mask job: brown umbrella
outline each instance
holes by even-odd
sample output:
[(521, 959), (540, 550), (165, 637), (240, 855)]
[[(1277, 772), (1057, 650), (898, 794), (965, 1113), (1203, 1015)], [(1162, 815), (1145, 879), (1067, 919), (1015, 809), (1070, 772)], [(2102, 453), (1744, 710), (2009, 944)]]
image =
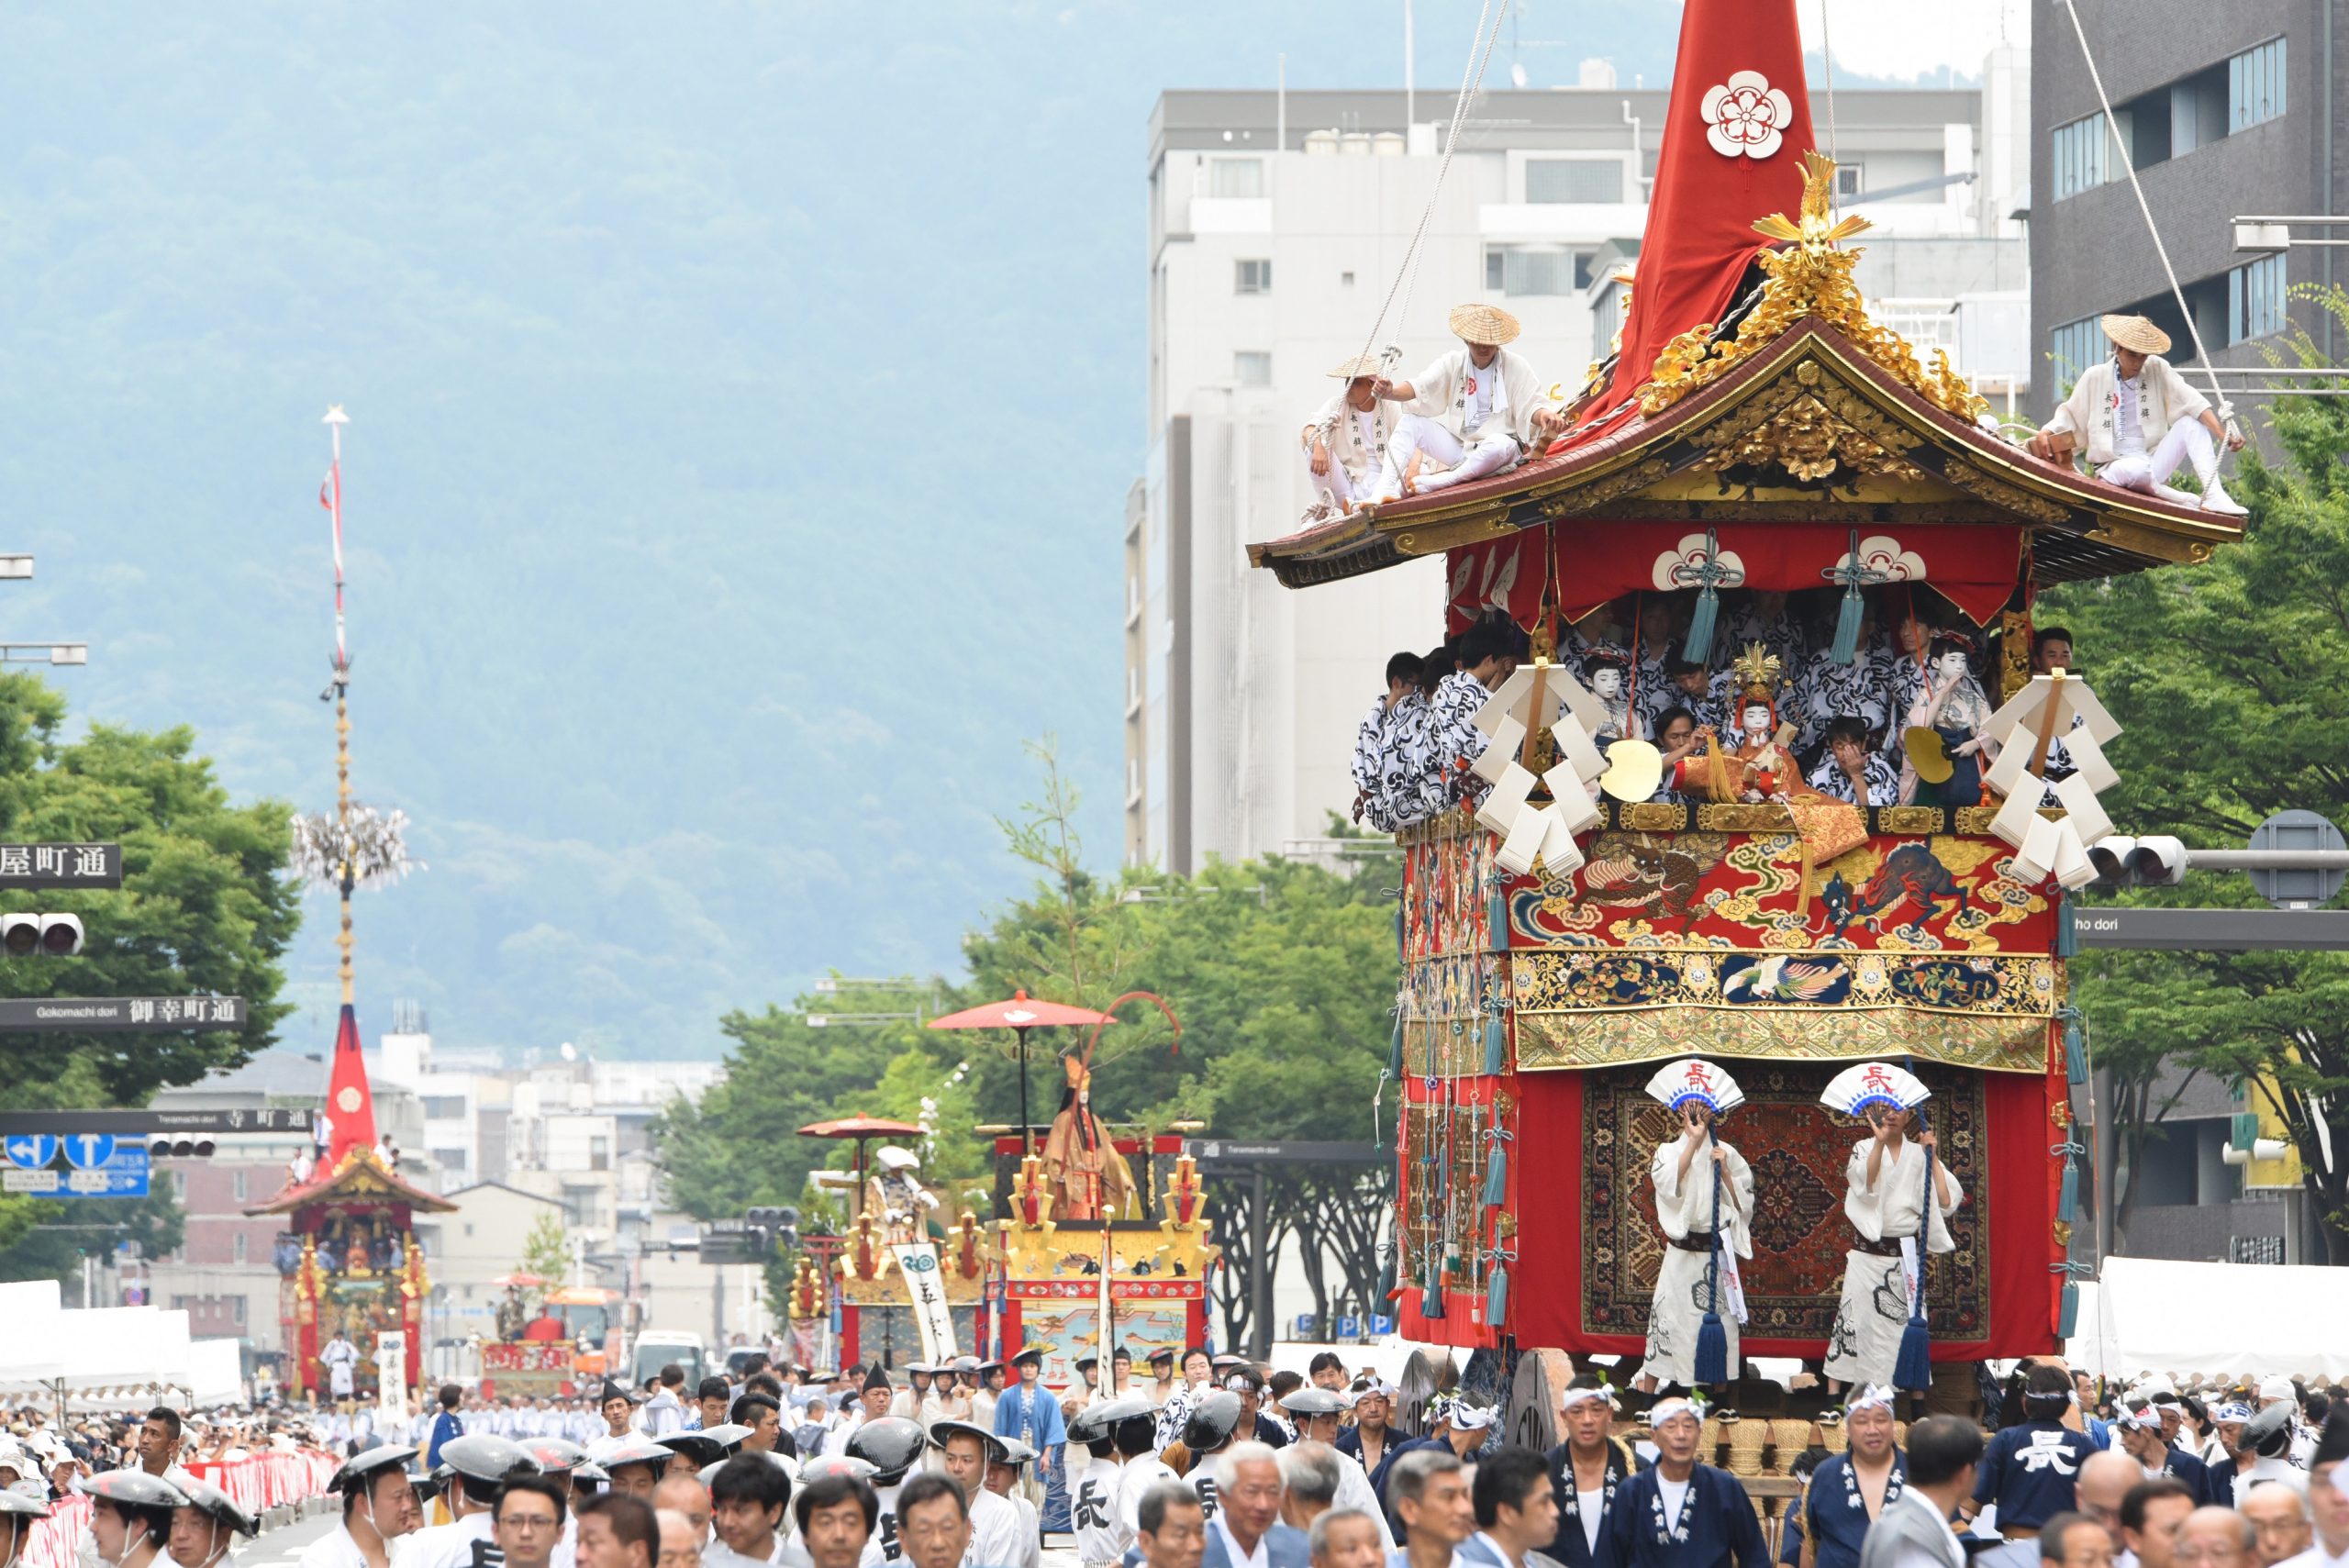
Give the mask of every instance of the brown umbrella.
[(852, 1218), (861, 1203), (866, 1174), (866, 1151), (869, 1141), (877, 1138), (921, 1139), (927, 1132), (918, 1125), (893, 1119), (869, 1117), (852, 1117), (809, 1124), (797, 1129), (800, 1137), (854, 1140), (858, 1195), (848, 1207)]

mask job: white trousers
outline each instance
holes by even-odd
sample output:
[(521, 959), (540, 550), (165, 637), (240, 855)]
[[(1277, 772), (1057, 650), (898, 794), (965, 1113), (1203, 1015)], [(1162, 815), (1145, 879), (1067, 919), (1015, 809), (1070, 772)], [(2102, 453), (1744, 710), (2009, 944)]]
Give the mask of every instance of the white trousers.
[(1445, 473), (1421, 475), (1415, 483), (1419, 490), (1446, 487), (1506, 470), (1517, 462), (1520, 454), (1517, 441), (1504, 431), (1495, 430), (1465, 444), (1446, 426), (1432, 417), (1406, 414), (1399, 418), (1388, 444), (1378, 484), (1378, 498), (1390, 499), (1402, 495), (1402, 474), (1417, 453), (1443, 465)]
[(2151, 452), (2120, 457), (2099, 471), (2099, 477), (2116, 485), (2151, 493), (2190, 462), (2193, 471), (2206, 483), (2216, 471), (2217, 457), (2212, 439), (2208, 429), (2197, 420), (2183, 419), (2172, 424), (2156, 447)]
[(1341, 511), (1351, 503), (1367, 502), (1371, 498), (1374, 477), (1366, 475), (1359, 479), (1350, 473), (1333, 450), (1330, 455), (1327, 473), (1316, 475), (1312, 471), (1310, 450), (1300, 455), (1300, 462), (1311, 500), (1327, 499), (1333, 507)]

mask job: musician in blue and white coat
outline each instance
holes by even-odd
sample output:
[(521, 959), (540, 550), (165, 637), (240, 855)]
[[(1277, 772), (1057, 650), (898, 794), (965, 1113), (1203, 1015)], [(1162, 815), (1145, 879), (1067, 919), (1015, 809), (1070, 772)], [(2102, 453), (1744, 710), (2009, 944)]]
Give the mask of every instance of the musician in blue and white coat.
[(1870, 1385), (1849, 1401), (1842, 1418), (1848, 1440), (1847, 1451), (1824, 1460), (1813, 1473), (1804, 1502), (1802, 1568), (1858, 1568), (1861, 1550), (1869, 1528), (1905, 1489), (1906, 1463), (1895, 1442), (1894, 1395), (1888, 1388)]
[(1695, 1461), (1700, 1429), (1696, 1410), (1685, 1398), (1668, 1397), (1654, 1404), (1649, 1417), (1659, 1454), (1653, 1464), (1631, 1476), (1619, 1493), (1609, 1520), (1609, 1540), (1614, 1568), (1767, 1568), (1768, 1550), (1748, 1494), (1733, 1474)]
[(1561, 1416), (1568, 1436), (1547, 1454), (1559, 1515), (1558, 1533), (1549, 1554), (1570, 1568), (1613, 1568), (1609, 1526), (1620, 1487), (1637, 1469), (1637, 1458), (1609, 1435), (1616, 1403), (1614, 1394), (1595, 1376), (1579, 1374), (1561, 1396)]

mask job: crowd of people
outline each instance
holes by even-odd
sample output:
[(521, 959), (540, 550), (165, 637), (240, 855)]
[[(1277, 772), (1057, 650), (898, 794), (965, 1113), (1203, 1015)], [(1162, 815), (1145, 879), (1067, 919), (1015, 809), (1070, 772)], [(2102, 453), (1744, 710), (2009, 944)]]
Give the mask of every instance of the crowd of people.
[[(1397, 1389), (1324, 1351), (1305, 1375), (1197, 1349), (1084, 1362), (1067, 1390), (1043, 1390), (1032, 1351), (996, 1362), (829, 1374), (751, 1361), (736, 1384), (711, 1377), (683, 1399), (679, 1379), (640, 1391), (603, 1385), (592, 1437), (518, 1429), (539, 1408), (439, 1389), (417, 1440), (360, 1445), (333, 1477), (340, 1521), (303, 1554), (303, 1568), (1041, 1568), (1040, 1468), (1057, 1470), (1084, 1568), (2343, 1568), (2349, 1548), (2349, 1403), (2296, 1380), (2141, 1380), (2110, 1388), (2052, 1360), (2021, 1363), (1973, 1416), (1937, 1413), (1898, 1427), (1894, 1396), (1874, 1384), (1851, 1389), (1789, 1468), (1800, 1494), (1767, 1517), (1737, 1474), (1705, 1459), (1718, 1415), (1675, 1392), (1620, 1394), (1594, 1372), (1573, 1376), (1553, 1413), (1563, 1440), (1544, 1452), (1510, 1442), (1489, 1405), (1440, 1391), (1399, 1430)], [(327, 1440), (304, 1415), (186, 1416), (162, 1406), (135, 1422), (89, 1418), (57, 1429), (39, 1408), (8, 1411), (0, 1449), (0, 1568), (16, 1568), (34, 1523), (61, 1496), (90, 1496), (89, 1568), (216, 1568), (261, 1522), (187, 1465)], [(836, 1412), (830, 1394), (850, 1382), (857, 1392)]]
[[(1738, 589), (1724, 594), (1705, 658), (1685, 657), (1695, 590), (1614, 602), (1565, 629), (1554, 666), (1584, 685), (1608, 717), (1592, 739), (1602, 751), (1618, 740), (1642, 740), (1657, 749), (1662, 773), (1651, 798), (1672, 803), (1782, 801), (1805, 792), (1863, 806), (1985, 804), (1984, 778), (1998, 750), (1983, 731), (1998, 705), (1992, 643), (1948, 615), (1934, 595), (1904, 588), (1871, 591), (1848, 662), (1835, 653), (1840, 589), (1796, 595)], [(1385, 687), (1358, 727), (1352, 767), (1355, 819), (1389, 832), (1477, 801), (1488, 786), (1475, 770), (1490, 740), (1475, 720), (1486, 699), (1531, 656), (1526, 632), (1495, 610), (1428, 653), (1396, 652), (1386, 665)], [(2034, 632), (2032, 671), (2078, 673), (2070, 631), (2052, 625)], [(2054, 784), (2075, 771), (2060, 736), (2051, 742), (2043, 771), (2050, 806)]]

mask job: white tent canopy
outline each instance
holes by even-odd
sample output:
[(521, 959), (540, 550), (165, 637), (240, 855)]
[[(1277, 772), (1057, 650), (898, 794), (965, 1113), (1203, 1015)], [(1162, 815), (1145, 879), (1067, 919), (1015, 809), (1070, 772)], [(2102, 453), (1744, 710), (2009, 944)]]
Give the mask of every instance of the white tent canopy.
[(2349, 1347), (2338, 1331), (2349, 1318), (2349, 1269), (2309, 1266), (2231, 1264), (2113, 1257), (2105, 1259), (2099, 1281), (2081, 1283), (2076, 1332), (2065, 1348), (2071, 1367), (2109, 1378), (2129, 1378), (2143, 1373), (2229, 1377), (2282, 1373), (2349, 1379)]
[(241, 1341), (234, 1339), (196, 1339), (189, 1342), (184, 1386), (191, 1403), (202, 1406), (242, 1401)]
[(58, 1354), (61, 1299), (59, 1283), (53, 1279), (0, 1283), (0, 1325), (6, 1325), (6, 1339), (0, 1339), (0, 1394), (21, 1395), (36, 1392), (54, 1380), (64, 1371)]
[(189, 1377), (188, 1314), (183, 1310), (162, 1310), (150, 1306), (68, 1311), (61, 1314), (52, 1355), (62, 1370), (52, 1385), (61, 1382), (64, 1392), (77, 1406), (134, 1405), (165, 1388), (184, 1389)]

